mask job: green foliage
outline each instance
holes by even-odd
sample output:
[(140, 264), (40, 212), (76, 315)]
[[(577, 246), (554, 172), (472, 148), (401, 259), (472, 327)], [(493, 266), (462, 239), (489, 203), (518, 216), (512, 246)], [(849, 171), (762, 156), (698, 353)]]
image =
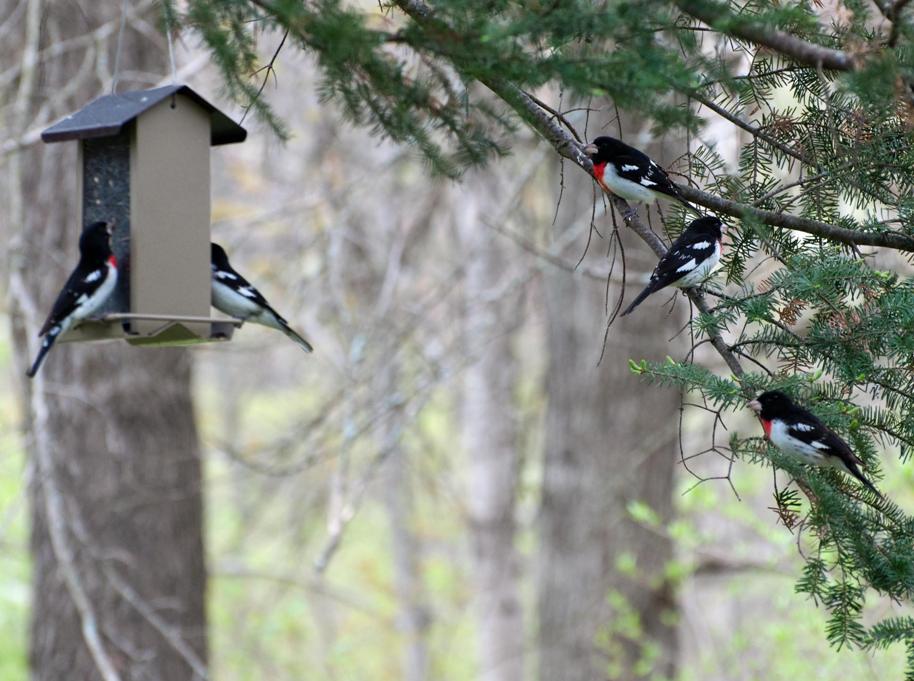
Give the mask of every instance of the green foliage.
[[(914, 235), (914, 114), (910, 84), (914, 71), (914, 28), (905, 13), (892, 24), (876, 20), (872, 3), (847, 0), (830, 19), (819, 15), (818, 3), (735, 2), (707, 27), (668, 2), (639, 0), (592, 3), (583, 1), (439, 0), (421, 8), (408, 0), (383, 5), (381, 14), (334, 0), (191, 0), (182, 16), (167, 2), (169, 17), (195, 30), (212, 52), (230, 93), (280, 129), (260, 91), (258, 40), (269, 29), (316, 58), (324, 75), (320, 91), (355, 123), (418, 147), (435, 171), (451, 176), (504, 152), (522, 113), (514, 100), (497, 103), (484, 90), (506, 82), (525, 90), (552, 84), (577, 101), (608, 97), (617, 108), (634, 110), (660, 130), (699, 131), (703, 114), (695, 100), (712, 101), (752, 131), (733, 170), (711, 146), (695, 148), (688, 161), (691, 179), (707, 191), (739, 203), (834, 225), (861, 235), (893, 231)], [(914, 290), (903, 257), (877, 262), (840, 243), (748, 219), (730, 220), (724, 270), (728, 293), (716, 292), (712, 311), (694, 316), (690, 327), (697, 343), (721, 336), (749, 370), (744, 376), (721, 375), (686, 358), (631, 362), (634, 373), (700, 395), (704, 406), (720, 414), (742, 410), (747, 397), (763, 389), (780, 388), (793, 395), (849, 440), (874, 480), (880, 480), (880, 458), (895, 450), (906, 460), (914, 444)], [(803, 538), (806, 565), (796, 587), (829, 611), (826, 635), (833, 644), (876, 647), (902, 641), (914, 658), (914, 621), (902, 618), (868, 624), (863, 615), (870, 592), (909, 602), (914, 594), (914, 520), (886, 498), (879, 498), (835, 471), (806, 469), (770, 450), (759, 437), (730, 433), (729, 446), (735, 457), (785, 470), (802, 485), (803, 497), (794, 490), (778, 491), (774, 502), (783, 521)], [(845, 51), (856, 58), (854, 70), (835, 74), (749, 42), (746, 30), (784, 32), (816, 45)], [(727, 7), (718, 2), (700, 2), (705, 9)]]
[(379, 134), (415, 145), (436, 171), (451, 176), (507, 150), (506, 137), (515, 133), (515, 123), (473, 84), (509, 81), (525, 90), (559, 82), (572, 96), (609, 96), (623, 108), (645, 109), (660, 129), (681, 126), (694, 128), (698, 121), (693, 111), (669, 99), (669, 90), (690, 91), (699, 85), (695, 75), (706, 60), (695, 37), (682, 30), (679, 16), (660, 1), (616, 2), (603, 7), (578, 0), (550, 3), (497, 3), (459, 0), (434, 3), (434, 31), (404, 20), (394, 3), (384, 8), (385, 21), (337, 0), (321, 0), (309, 3), (283, 0), (268, 4), (246, 0), (192, 0), (180, 17), (171, 1), (164, 4), (169, 17), (196, 31), (211, 51), (230, 95), (263, 117), (280, 135), (285, 131), (259, 90), (271, 72), (260, 65), (256, 49), (265, 29), (274, 29), (318, 60), (323, 76), (320, 93), (335, 104), (356, 124), (369, 126)]

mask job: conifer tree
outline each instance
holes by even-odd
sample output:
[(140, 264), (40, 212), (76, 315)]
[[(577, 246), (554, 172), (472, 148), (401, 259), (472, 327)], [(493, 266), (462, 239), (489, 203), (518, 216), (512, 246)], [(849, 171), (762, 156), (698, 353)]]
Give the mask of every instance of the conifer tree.
[[(906, 0), (839, 0), (828, 11), (818, 2), (694, 0), (530, 0), (382, 0), (380, 13), (336, 0), (190, 0), (182, 10), (166, 3), (167, 20), (199, 34), (211, 51), (230, 93), (283, 131), (260, 91), (265, 73), (258, 57), (258, 37), (270, 28), (284, 36), (283, 44), (313, 55), (321, 68), (323, 95), (353, 121), (420, 150), (435, 172), (452, 176), (507, 152), (520, 125), (533, 129), (564, 158), (588, 174), (593, 168), (568, 120), (530, 92), (561, 89), (566, 102), (605, 98), (652, 121), (656, 133), (672, 130), (698, 136), (705, 120), (721, 117), (744, 137), (737, 172), (729, 172), (715, 148), (694, 142), (680, 166), (682, 193), (694, 204), (729, 223), (729, 247), (716, 291), (688, 293), (696, 311), (691, 324), (697, 343), (710, 343), (727, 363), (726, 375), (686, 360), (632, 361), (633, 370), (660, 383), (674, 384), (699, 394), (710, 408), (726, 417), (763, 389), (778, 388), (795, 395), (848, 440), (878, 486), (881, 450), (909, 458), (914, 442), (914, 285), (907, 272), (914, 246), (914, 14)], [(899, 618), (864, 624), (861, 612), (871, 593), (910, 603), (914, 594), (914, 517), (834, 471), (807, 469), (778, 454), (756, 435), (742, 432), (728, 442), (734, 456), (787, 471), (798, 483), (776, 493), (780, 513), (802, 534), (806, 564), (796, 586), (830, 611), (827, 638), (836, 646), (882, 647), (901, 642), (909, 653), (908, 678), (914, 678), (914, 618)], [(626, 222), (660, 256), (666, 247), (637, 217)], [(666, 228), (673, 237), (690, 216), (681, 211), (667, 217)], [(760, 277), (749, 262), (770, 259), (770, 274)], [(608, 199), (623, 215), (629, 207), (619, 198)]]

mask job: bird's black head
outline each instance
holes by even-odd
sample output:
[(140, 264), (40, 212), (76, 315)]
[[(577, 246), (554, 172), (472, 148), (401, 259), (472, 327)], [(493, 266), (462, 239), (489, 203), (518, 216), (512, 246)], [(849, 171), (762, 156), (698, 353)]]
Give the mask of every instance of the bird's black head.
[(219, 245), (215, 243), (211, 243), (211, 264), (220, 269), (226, 269), (229, 265), (229, 261), (225, 250)]
[(85, 228), (81, 234), (79, 244), (80, 254), (85, 257), (89, 257), (98, 258), (102, 260), (107, 259), (112, 253), (111, 246), (112, 224), (104, 221), (98, 221), (92, 223)]
[(589, 144), (584, 147), (584, 152), (591, 158), (592, 162), (596, 165), (607, 162), (630, 150), (629, 146), (617, 139), (607, 136), (601, 136), (596, 138)]
[(718, 241), (722, 238), (724, 226), (721, 220), (715, 216), (703, 216), (692, 221), (686, 230), (696, 234), (705, 235), (714, 239), (713, 240)]
[(747, 405), (763, 419), (768, 420), (779, 418), (786, 415), (795, 408), (793, 403), (787, 395), (780, 391), (768, 391), (761, 394)]

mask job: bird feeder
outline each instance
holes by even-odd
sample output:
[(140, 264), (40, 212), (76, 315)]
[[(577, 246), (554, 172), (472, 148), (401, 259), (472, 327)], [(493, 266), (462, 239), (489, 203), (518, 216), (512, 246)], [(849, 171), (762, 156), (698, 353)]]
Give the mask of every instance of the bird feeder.
[(41, 133), (45, 143), (79, 140), (79, 163), (80, 225), (100, 220), (114, 223), (112, 243), (119, 267), (118, 287), (96, 319), (84, 322), (61, 337), (61, 341), (80, 341), (122, 338), (135, 345), (179, 345), (230, 339), (238, 321), (210, 317), (211, 285), (210, 250), (210, 147), (245, 141), (246, 131), (184, 84), (102, 96)]

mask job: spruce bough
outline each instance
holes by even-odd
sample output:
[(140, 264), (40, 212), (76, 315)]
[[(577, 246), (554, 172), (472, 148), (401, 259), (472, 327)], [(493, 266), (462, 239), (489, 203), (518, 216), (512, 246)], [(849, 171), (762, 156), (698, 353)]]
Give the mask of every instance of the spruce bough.
[[(354, 122), (419, 149), (435, 172), (452, 177), (505, 153), (520, 125), (534, 130), (562, 156), (592, 175), (581, 137), (526, 93), (548, 85), (578, 103), (607, 102), (651, 120), (657, 132), (699, 133), (705, 120), (724, 119), (735, 134), (748, 135), (734, 173), (712, 147), (696, 146), (678, 168), (693, 186), (681, 186), (686, 199), (727, 217), (730, 246), (723, 260), (727, 292), (708, 297), (692, 291), (696, 340), (709, 340), (731, 370), (725, 376), (688, 361), (632, 362), (633, 369), (656, 381), (695, 391), (716, 411), (737, 412), (756, 393), (775, 387), (798, 397), (851, 445), (877, 481), (879, 455), (908, 458), (914, 444), (914, 288), (907, 274), (914, 249), (914, 21), (904, 3), (848, 1), (834, 17), (817, 16), (814, 4), (693, 0), (595, 3), (563, 0), (524, 3), (484, 0), (394, 0), (383, 5), (386, 23), (336, 0), (190, 0), (183, 14), (166, 1), (168, 20), (198, 34), (211, 51), (230, 93), (282, 132), (282, 127), (259, 92), (257, 37), (265, 27), (286, 35), (286, 49), (298, 48), (316, 57), (322, 73), (321, 94)], [(908, 678), (914, 679), (914, 619), (898, 617), (864, 625), (861, 615), (868, 590), (908, 603), (914, 595), (914, 522), (888, 498), (871, 497), (835, 472), (806, 469), (771, 449), (752, 432), (729, 439), (734, 456), (786, 470), (801, 486), (775, 494), (780, 514), (810, 547), (797, 587), (830, 610), (827, 638), (834, 644), (875, 648), (903, 642), (909, 652)], [(628, 225), (659, 255), (666, 248), (636, 217)], [(772, 260), (765, 276), (752, 268), (762, 257)], [(685, 216), (679, 214), (666, 225), (675, 237)], [(612, 197), (611, 204), (625, 212), (626, 202)]]

